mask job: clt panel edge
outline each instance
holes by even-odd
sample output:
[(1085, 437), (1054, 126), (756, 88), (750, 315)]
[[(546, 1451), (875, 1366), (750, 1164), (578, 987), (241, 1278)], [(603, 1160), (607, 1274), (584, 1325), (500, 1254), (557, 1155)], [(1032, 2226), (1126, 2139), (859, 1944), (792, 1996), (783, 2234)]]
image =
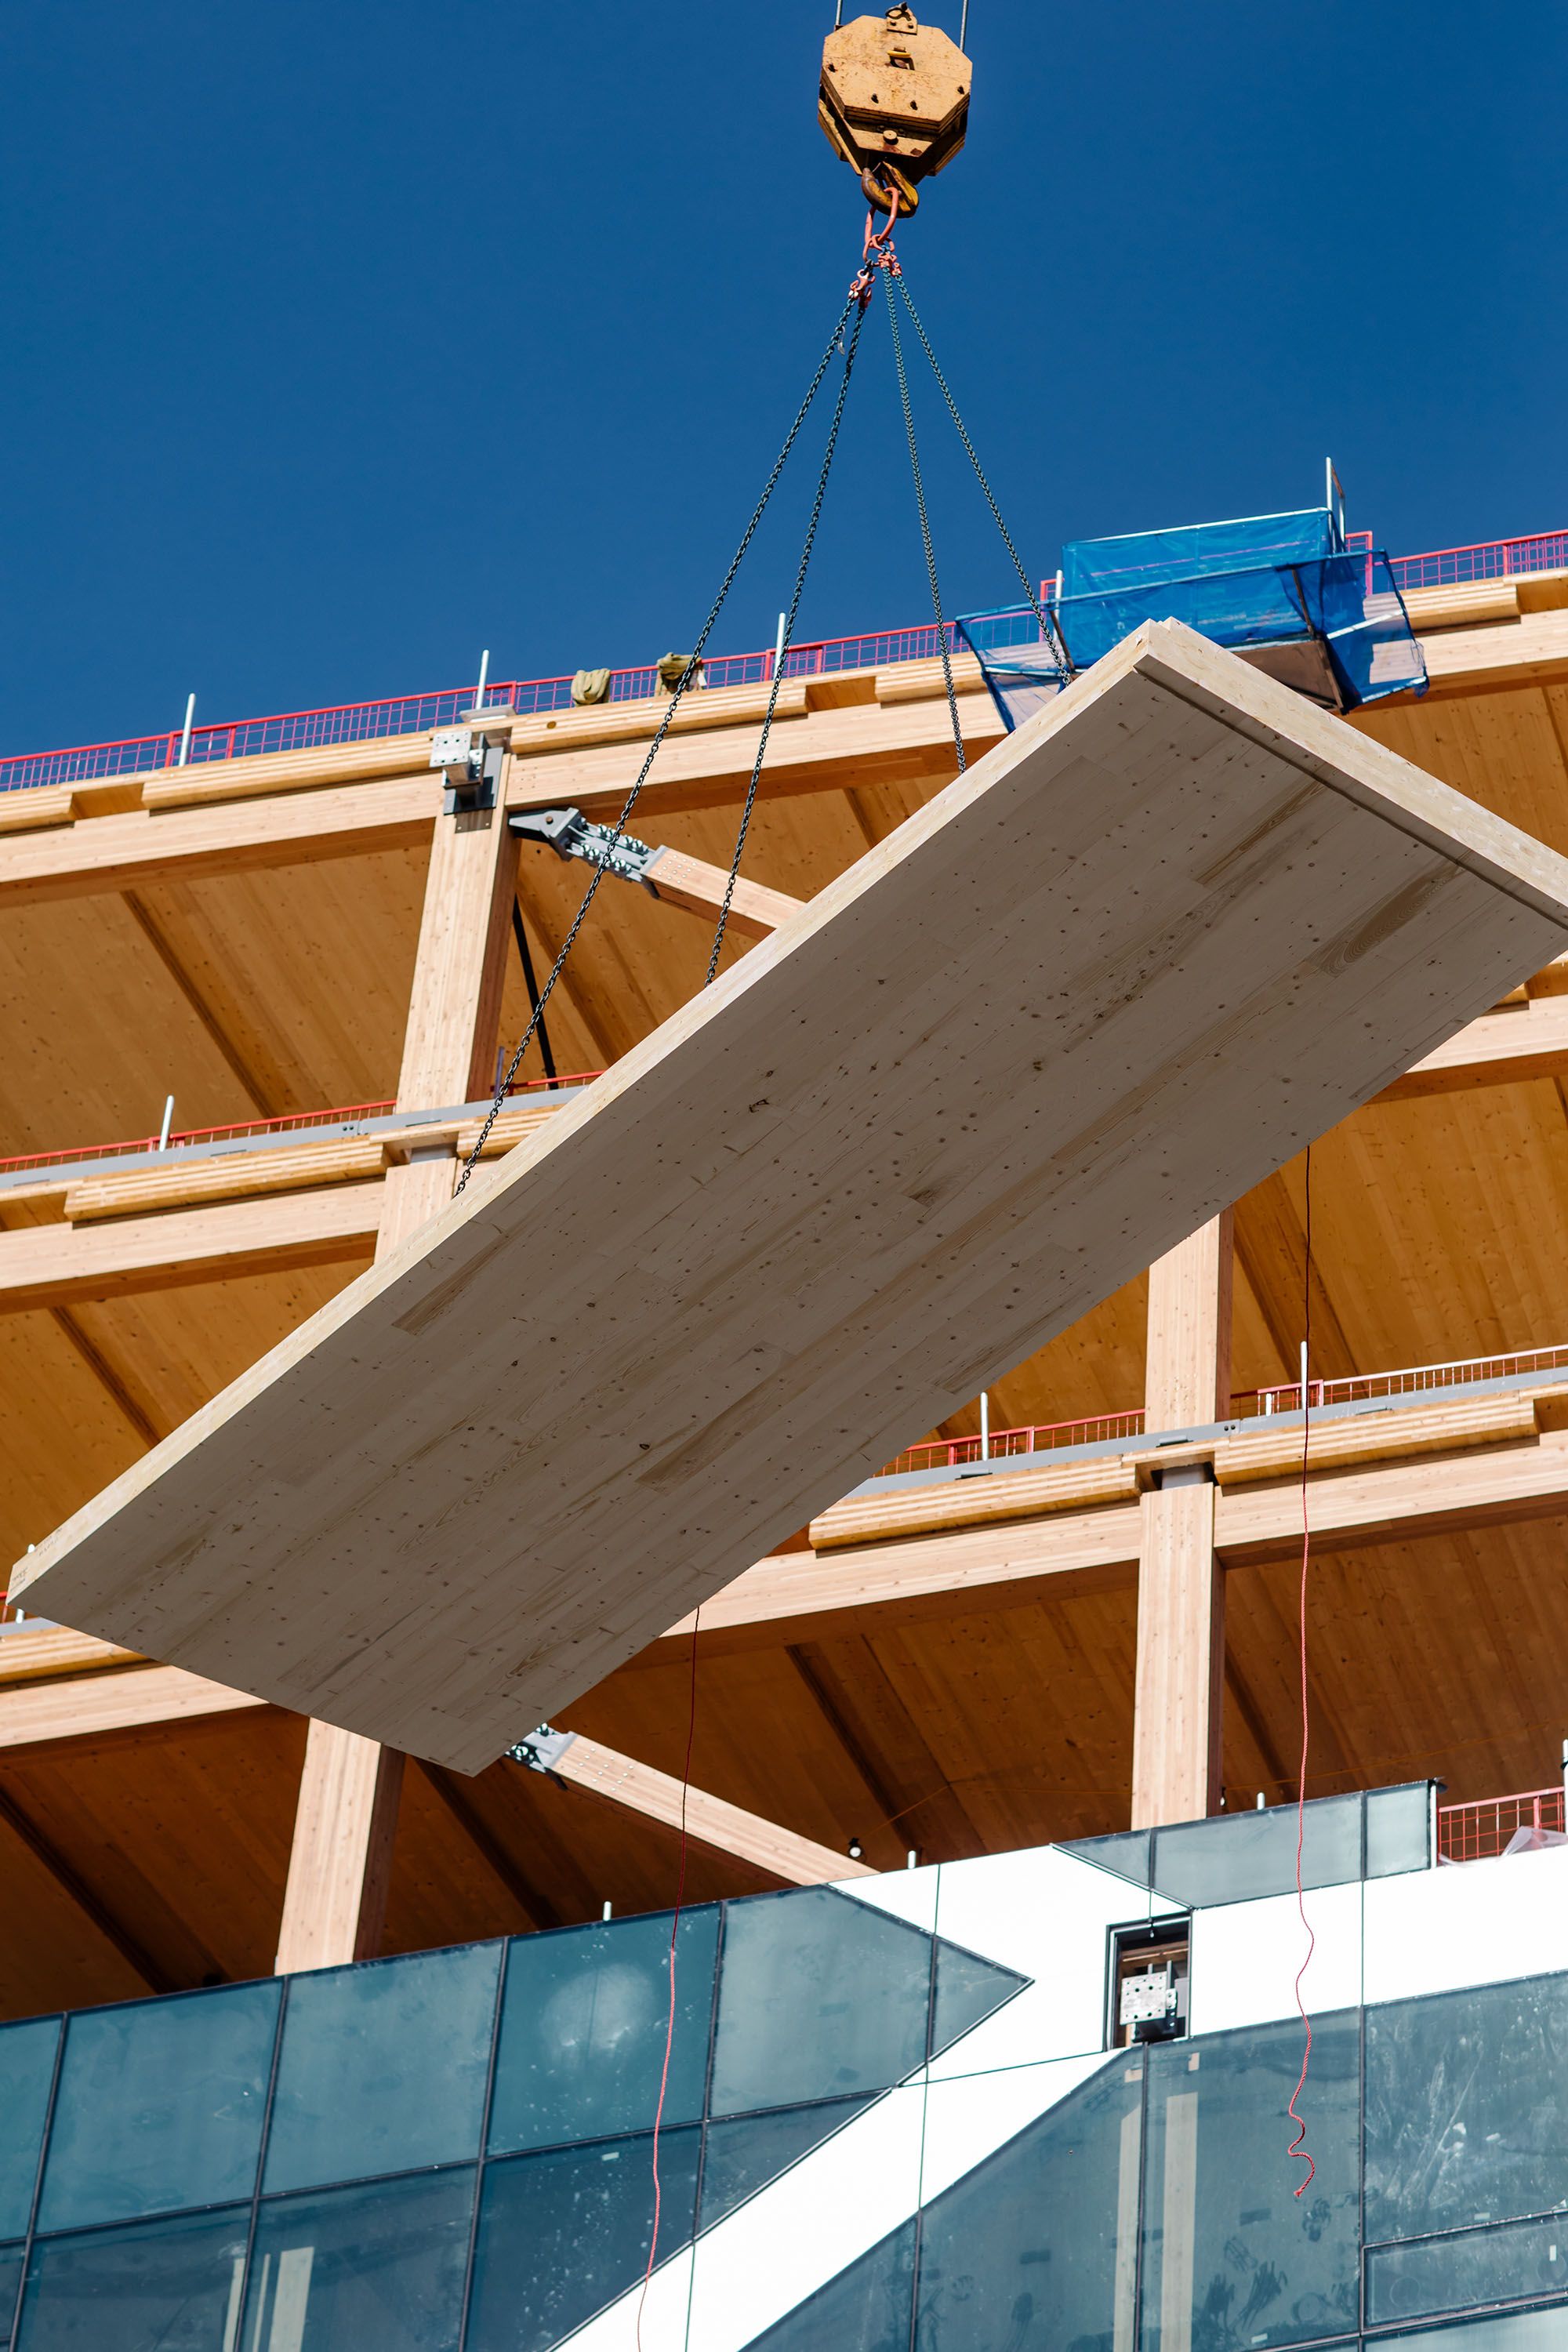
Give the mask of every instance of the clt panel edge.
[(1568, 945), (1568, 861), (1174, 623), (1146, 624), (468, 1188), (447, 1211), (342, 1293), (37, 1549), (12, 1582), (32, 1610), (266, 1698), (470, 1772), (647, 1644), (782, 1538), (1274, 1170)]

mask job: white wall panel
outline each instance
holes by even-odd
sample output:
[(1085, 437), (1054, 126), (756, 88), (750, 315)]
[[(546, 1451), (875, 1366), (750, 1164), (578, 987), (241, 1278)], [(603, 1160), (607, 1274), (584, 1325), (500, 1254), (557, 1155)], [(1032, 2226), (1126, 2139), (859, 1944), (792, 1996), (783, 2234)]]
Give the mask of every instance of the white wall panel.
[[(1202, 1909), (1194, 1916), (1190, 1985), (1190, 2032), (1198, 2035), (1296, 2015), (1295, 1978), (1309, 1949), (1294, 1892), (1289, 1895)], [(1363, 1886), (1359, 1884), (1309, 1890), (1303, 1900), (1315, 1945), (1300, 1991), (1310, 2013), (1358, 2006), (1362, 1999)]]

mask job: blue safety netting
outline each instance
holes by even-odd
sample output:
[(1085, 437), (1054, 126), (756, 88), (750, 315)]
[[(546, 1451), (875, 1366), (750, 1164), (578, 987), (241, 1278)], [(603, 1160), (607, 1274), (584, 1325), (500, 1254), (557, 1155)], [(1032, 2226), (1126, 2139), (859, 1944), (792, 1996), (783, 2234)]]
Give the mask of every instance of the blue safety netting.
[(1064, 547), (1058, 594), (1063, 600), (1190, 582), (1197, 578), (1278, 567), (1342, 552), (1343, 545), (1335, 519), (1326, 508), (1067, 543)]
[[(1065, 547), (1058, 594), (1050, 601), (1049, 615), (1075, 670), (1087, 668), (1148, 619), (1173, 618), (1246, 656), (1321, 703), (1342, 710), (1397, 692), (1426, 689), (1426, 664), (1384, 551), (1344, 550), (1334, 519), (1326, 509), (1076, 543)], [(1007, 726), (1016, 727), (1064, 683), (1057, 651), (1031, 613), (1010, 611), (966, 617), (958, 625), (978, 658)]]
[(1026, 607), (959, 617), (956, 626), (963, 641), (979, 658), (985, 679), (1008, 731), (1014, 730), (1058, 693), (1067, 681), (1060, 667), (1056, 644), (1043, 634), (1037, 615)]

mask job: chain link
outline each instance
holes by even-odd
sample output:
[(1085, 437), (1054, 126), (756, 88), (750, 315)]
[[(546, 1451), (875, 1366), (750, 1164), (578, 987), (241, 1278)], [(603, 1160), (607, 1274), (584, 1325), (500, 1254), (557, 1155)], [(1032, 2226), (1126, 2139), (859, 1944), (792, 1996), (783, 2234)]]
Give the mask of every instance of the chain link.
[(895, 267), (884, 272), (884, 287), (899, 386), (906, 427), (921, 529), (937, 629), (958, 770), (963, 773), (966, 761), (930, 522), (923, 489), (912, 412), (898, 322), (893, 278), (902, 275)]
[[(687, 667), (673, 691), (640, 770), (619, 811), (607, 848), (607, 856), (618, 846), (683, 695), (696, 676), (702, 653), (800, 431), (842, 339), (855, 300), (847, 298), (706, 618)], [(498, 1085), (487, 1117), (461, 1172), (453, 1197), (460, 1196), (499, 1117), (514, 1076), (540, 1024), (544, 1010), (575, 943), (608, 866), (596, 866), (533, 1008), (526, 1030)], [(497, 810), (500, 822), (505, 823), (504, 810)]]
[(1045, 607), (1016, 548), (922, 324), (905, 279), (900, 272), (900, 287), (910, 318), (997, 527), (1023, 585), (1026, 599), (1041, 627), (1042, 635), (1051, 646), (1064, 677), (1072, 677), (1075, 669), (1055, 617)]
[(866, 315), (863, 305), (858, 311), (847, 345), (843, 370), (793, 592), (776, 658), (761, 735), (744, 803), (704, 984), (710, 986), (715, 978), (782, 682), (820, 520), (840, 430), (858, 343)]

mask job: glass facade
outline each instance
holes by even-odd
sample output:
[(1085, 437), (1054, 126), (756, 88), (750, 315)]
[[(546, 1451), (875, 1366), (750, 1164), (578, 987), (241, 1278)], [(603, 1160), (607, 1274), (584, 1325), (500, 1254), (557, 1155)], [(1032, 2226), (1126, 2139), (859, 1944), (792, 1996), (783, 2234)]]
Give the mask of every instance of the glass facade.
[[(668, 1916), (578, 1928), (0, 2028), (0, 2352), (551, 2352), (573, 2340), (619, 2345), (650, 2267), (649, 2352), (1252, 2352), (1406, 2346), (1430, 2352), (1568, 2352), (1568, 1974), (1318, 2015), (1306, 2110), (1316, 2176), (1298, 2198), (1286, 2109), (1300, 2070), (1301, 2032), (1294, 2019), (1123, 2049), (999, 2060), (1001, 2047), (1034, 2052), (1058, 2002), (1050, 1974), (1054, 1914), (1042, 1909), (1038, 1979), (938, 1934), (912, 1882), (877, 1903), (819, 1888), (692, 1909), (677, 1933), (671, 2033)], [(656, 2200), (652, 2126), (664, 2078)]]
[(875, 2098), (1021, 1990), (1023, 1976), (828, 1889), (688, 1910), (676, 1932), (674, 2025), (670, 2032), (670, 1916), (658, 1916), (155, 2000), (0, 2028), (0, 2352), (546, 2352), (644, 2277), (654, 2244), (653, 2126), (663, 2079), (657, 2259), (668, 2262), (875, 2104)]
[[(1293, 1805), (1227, 1813), (1154, 1830), (1135, 1831), (1072, 1843), (1063, 1848), (1184, 1908), (1209, 1906), (1295, 1891), (1298, 1809)], [(1422, 1782), (1311, 1801), (1304, 1809), (1301, 1882), (1308, 1890), (1426, 1869), (1432, 1859), (1432, 1783)]]

